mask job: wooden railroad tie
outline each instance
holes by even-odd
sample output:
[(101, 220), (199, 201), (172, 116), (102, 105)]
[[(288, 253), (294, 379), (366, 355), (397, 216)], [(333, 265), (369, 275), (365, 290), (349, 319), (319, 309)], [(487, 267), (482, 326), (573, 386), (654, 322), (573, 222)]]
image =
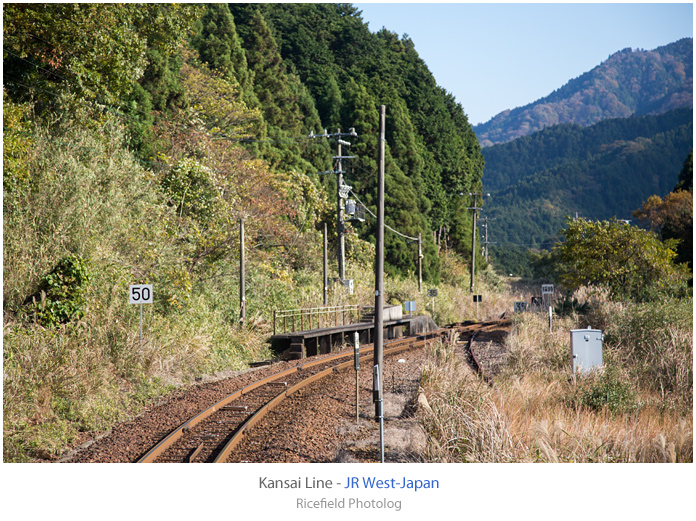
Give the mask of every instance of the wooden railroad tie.
[(189, 463), (193, 462), (195, 458), (202, 450), (204, 446), (204, 443), (201, 443), (189, 456), (187, 459), (188, 464)]

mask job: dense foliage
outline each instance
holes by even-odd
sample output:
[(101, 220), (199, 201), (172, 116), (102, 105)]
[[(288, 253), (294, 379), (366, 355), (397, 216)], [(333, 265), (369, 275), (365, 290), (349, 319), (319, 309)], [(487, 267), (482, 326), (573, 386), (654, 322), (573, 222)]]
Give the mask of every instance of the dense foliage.
[[(265, 343), (274, 309), (314, 307), (322, 302), (322, 229), (329, 222), (330, 251), (334, 251), (336, 175), (315, 175), (335, 168), (336, 142), (320, 136), (353, 127), (358, 135), (343, 152), (359, 158), (343, 164), (354, 195), (375, 212), (379, 105), (387, 105), (386, 222), (403, 235), (424, 237), (424, 279), (436, 285), (442, 276), (437, 244), (465, 251), (466, 220), (454, 220), (462, 201), (450, 194), (479, 187), (484, 163), (475, 136), (460, 105), (436, 84), (411, 41), (384, 31), (373, 35), (354, 7), (334, 4), (9, 4), (4, 8), (3, 173), (4, 456), (9, 461), (54, 457), (83, 430), (102, 430), (165, 388), (164, 379), (180, 380), (222, 369), (237, 369), (270, 354)], [(373, 297), (374, 219), (347, 229), (347, 276), (356, 280), (354, 296), (332, 286), (328, 303), (369, 304)], [(415, 288), (416, 244), (388, 231), (386, 253), (388, 286), (405, 285), (394, 299), (422, 299)], [(154, 304), (143, 309), (143, 345), (139, 339), (139, 314), (127, 299), (129, 284), (153, 283)], [(246, 279), (246, 328), (239, 323), (240, 220), (245, 221)], [(458, 319), (461, 305), (442, 296), (440, 313), (446, 321)], [(330, 277), (335, 271), (335, 256), (330, 254)], [(322, 38), (307, 37), (319, 28)]]
[(633, 115), (659, 114), (679, 108), (693, 108), (693, 38), (686, 38), (651, 51), (625, 49), (614, 54), (597, 67), (575, 79), (546, 97), (522, 107), (505, 111), (485, 123), (476, 126), (475, 130), (483, 147), (507, 142), (554, 125), (569, 123), (587, 126), (608, 118), (621, 118)]
[(559, 279), (567, 289), (574, 290), (582, 286), (603, 286), (608, 288), (612, 294), (619, 298), (643, 299), (650, 300), (663, 296), (673, 296), (685, 293), (686, 271), (685, 266), (676, 266), (673, 262), (675, 254), (673, 240), (663, 244), (653, 233), (618, 220), (604, 221), (589, 221), (581, 218), (569, 221), (562, 233), (564, 240), (553, 249), (558, 265)]
[[(304, 129), (316, 131), (355, 128), (359, 137), (354, 139), (350, 154), (359, 157), (348, 165), (347, 182), (362, 201), (374, 210), (377, 165), (378, 125), (376, 108), (383, 103), (387, 108), (386, 222), (410, 238), (422, 233), (425, 240), (425, 278), (436, 280), (440, 276), (432, 231), (449, 232), (453, 248), (466, 254), (471, 221), (454, 217), (461, 212), (462, 203), (455, 194), (480, 187), (483, 163), (477, 139), (462, 108), (451, 95), (439, 87), (407, 36), (401, 38), (385, 29), (371, 34), (356, 8), (345, 4), (230, 4), (230, 9), (248, 57), (258, 55), (260, 47), (272, 48), (275, 41), (283, 64), (297, 76), (314, 100), (323, 127), (311, 129), (308, 121)], [(414, 273), (416, 261), (414, 246), (398, 236), (387, 233), (385, 255), (393, 273)], [(255, 90), (259, 99), (270, 98), (279, 91), (259, 84)], [(373, 223), (359, 233), (374, 241)], [(325, 179), (326, 186), (332, 194), (335, 179)]]

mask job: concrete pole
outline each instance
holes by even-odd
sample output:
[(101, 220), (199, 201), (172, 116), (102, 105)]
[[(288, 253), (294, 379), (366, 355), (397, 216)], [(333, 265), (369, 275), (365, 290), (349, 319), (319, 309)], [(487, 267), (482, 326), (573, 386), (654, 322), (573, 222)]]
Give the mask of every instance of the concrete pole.
[(375, 306), (374, 347), (376, 369), (373, 376), (374, 388), (380, 399), (375, 401), (376, 411), (376, 419), (381, 422), (383, 421), (381, 400), (383, 376), (383, 304), (384, 282), (384, 190), (385, 168), (385, 105), (380, 105), (380, 115), (379, 160), (377, 215), (377, 230), (375, 272)]
[(422, 243), (421, 232), (418, 235), (418, 287), (419, 293), (422, 293), (422, 257), (423, 259), (422, 250)]
[(485, 217), (484, 220), (484, 244), (485, 246), (484, 255), (486, 263), (488, 262), (488, 226), (487, 222), (489, 217)]
[(245, 306), (246, 302), (245, 291), (245, 233), (244, 220), (240, 218), (240, 292), (239, 290), (240, 298), (240, 325), (244, 328), (246, 320), (246, 311)]
[(474, 195), (474, 207), (473, 211), (472, 232), (472, 249), (471, 272), (471, 280), (470, 289), (473, 295), (474, 289), (475, 267), (476, 233), (477, 210), (476, 209), (476, 195)]
[(328, 306), (328, 252), (327, 229), (327, 223), (324, 223), (323, 240), (323, 300), (324, 306)]
[[(341, 285), (345, 279), (345, 244), (343, 222), (343, 214), (344, 202), (340, 195), (340, 190), (343, 183), (342, 164), (341, 159), (338, 159), (337, 168), (338, 172), (337, 183), (337, 224), (338, 251), (337, 255), (338, 259), (338, 274)], [(342, 154), (342, 146), (339, 139), (337, 155), (340, 158)], [(338, 134), (340, 134), (340, 129), (338, 129)]]

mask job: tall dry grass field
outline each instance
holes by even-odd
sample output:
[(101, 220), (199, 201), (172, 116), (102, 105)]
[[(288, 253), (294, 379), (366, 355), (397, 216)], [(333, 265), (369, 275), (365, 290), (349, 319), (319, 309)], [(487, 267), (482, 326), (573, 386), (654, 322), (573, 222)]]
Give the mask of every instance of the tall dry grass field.
[[(647, 306), (634, 304), (596, 303), (594, 310), (584, 316), (573, 315), (556, 319), (551, 332), (546, 314), (523, 313), (515, 316), (513, 330), (507, 341), (510, 362), (491, 387), (485, 384), (454, 354), (454, 346), (441, 346), (431, 354), (423, 379), (424, 399), (428, 406), (421, 408), (422, 420), (430, 439), (427, 457), (432, 461), (520, 462), (693, 462), (693, 341), (690, 301)], [(583, 376), (571, 374), (570, 330), (596, 325), (605, 329), (604, 369)]]

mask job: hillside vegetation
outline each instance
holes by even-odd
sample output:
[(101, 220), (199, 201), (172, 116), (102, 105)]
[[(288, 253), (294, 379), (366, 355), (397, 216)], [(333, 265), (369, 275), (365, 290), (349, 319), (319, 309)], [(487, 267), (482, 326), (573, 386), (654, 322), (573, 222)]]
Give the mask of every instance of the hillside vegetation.
[[(440, 285), (441, 300), (434, 318), (443, 323), (462, 319), (465, 298), (454, 285), (467, 278), (465, 263), (451, 247), (463, 252), (472, 232), (460, 210), (467, 203), (451, 194), (480, 188), (483, 163), (477, 140), (460, 105), (437, 85), (412, 43), (385, 30), (373, 35), (352, 6), (332, 4), (236, 4), (233, 16), (226, 4), (9, 4), (4, 8), (3, 181), (4, 460), (53, 459), (71, 444), (139, 410), (149, 399), (201, 374), (247, 367), (248, 362), (273, 356), (266, 343), (274, 310), (314, 307), (322, 303), (322, 232), (325, 221), (329, 226), (330, 276), (334, 276), (336, 176), (316, 174), (335, 169), (336, 141), (317, 136), (355, 129), (352, 148), (343, 152), (359, 158), (343, 165), (354, 195), (375, 213), (379, 104), (387, 105), (386, 221), (401, 234), (424, 237), (424, 279), (429, 287)], [(373, 304), (374, 219), (347, 229), (347, 276), (356, 282), (354, 296), (332, 287), (328, 303)], [(415, 283), (417, 247), (400, 235), (386, 233), (386, 302), (418, 301), (421, 311), (426, 303)], [(246, 323), (240, 328), (239, 289), (240, 219), (246, 227)], [(144, 306), (141, 345), (139, 307), (128, 303), (129, 284), (153, 284), (154, 304)], [(307, 41), (307, 31), (324, 28), (319, 37)]]
[[(371, 34), (354, 6), (339, 4), (5, 4), (3, 15), (3, 457), (5, 461), (54, 461), (69, 448), (140, 412), (146, 403), (204, 375), (222, 375), (275, 355), (266, 342), (272, 331), (273, 310), (315, 307), (323, 303), (323, 228), (328, 222), (330, 277), (336, 274), (336, 174), (336, 141), (326, 135), (355, 130), (343, 152), (357, 158), (343, 163), (352, 194), (375, 213), (379, 105), (387, 105), (386, 168), (386, 223), (402, 235), (386, 232), (385, 302), (397, 305), (412, 299), (440, 325), (478, 318), (468, 290), (471, 232), (470, 201), (458, 194), (481, 190), (484, 159), (474, 133), (460, 105), (437, 84), (408, 38), (383, 30)], [(612, 269), (607, 296), (634, 301), (666, 300), (681, 311), (690, 304), (683, 258), (674, 253), (690, 214), (683, 193), (675, 198), (652, 199), (640, 210), (655, 232), (619, 229), (627, 247), (647, 243), (648, 258)], [(329, 304), (374, 304), (374, 219), (347, 227), (347, 277), (356, 282), (351, 296), (338, 283), (329, 289)], [(684, 416), (693, 404), (680, 395), (693, 387), (690, 359), (683, 357), (691, 323), (681, 313), (675, 332), (678, 342), (659, 371), (649, 395), (656, 408)], [(478, 256), (476, 292), (483, 294), (482, 316), (499, 316), (518, 295), (503, 292), (503, 281)], [(586, 283), (594, 290), (607, 281), (588, 271), (580, 281), (562, 276), (584, 267), (557, 253), (540, 258), (539, 265), (568, 285)], [(417, 246), (407, 238), (423, 236), (425, 288), (439, 288), (436, 305), (417, 290)], [(240, 221), (245, 225), (246, 283), (246, 321), (240, 322)], [(128, 303), (130, 284), (153, 284), (154, 303), (140, 307)], [(632, 284), (621, 294), (613, 274), (650, 282), (649, 293)], [(633, 367), (652, 378), (643, 356), (656, 350), (647, 343)], [(680, 187), (691, 194), (693, 173), (684, 166)], [(589, 240), (603, 241), (604, 224), (588, 228)], [(561, 344), (556, 342), (551, 361), (559, 367)], [(621, 357), (635, 352), (620, 341)], [(635, 274), (648, 267), (650, 277)], [(632, 137), (642, 148), (648, 141)]]
[(506, 142), (531, 134), (550, 126), (566, 123), (588, 126), (608, 118), (624, 118), (633, 115), (655, 115), (679, 108), (693, 108), (693, 39), (686, 38), (650, 51), (628, 48), (611, 55), (606, 61), (545, 97), (525, 106), (502, 112), (487, 122), (476, 126), (475, 131), (483, 147)]
[(563, 226), (565, 217), (578, 215), (590, 219), (629, 218), (651, 194), (663, 197), (675, 186), (680, 171), (693, 146), (693, 110), (681, 109), (654, 116), (608, 119), (587, 128), (572, 124), (558, 125), (516, 140), (484, 149), (486, 190), (492, 192), (486, 208), (486, 215), (493, 218), (489, 225), (491, 237), (500, 246), (510, 243), (524, 246), (549, 248), (557, 239), (557, 233)]

